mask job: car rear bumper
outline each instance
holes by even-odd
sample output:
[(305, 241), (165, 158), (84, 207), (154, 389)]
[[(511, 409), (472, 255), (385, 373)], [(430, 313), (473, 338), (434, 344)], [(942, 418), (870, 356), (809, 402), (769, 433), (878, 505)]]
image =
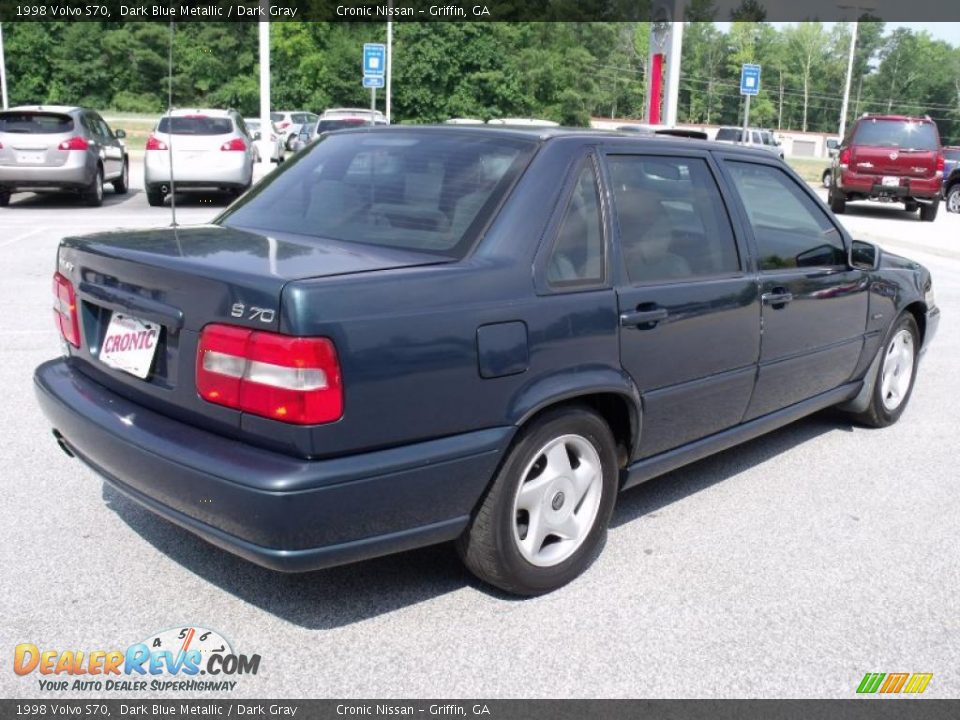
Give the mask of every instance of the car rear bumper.
[(0, 186), (9, 189), (80, 189), (90, 184), (94, 176), (94, 166), (88, 166), (82, 156), (77, 160), (68, 160), (66, 164), (58, 166), (0, 165)]
[[(252, 182), (252, 164), (244, 152), (225, 152), (203, 153), (204, 157), (189, 161), (180, 160), (175, 155), (173, 170), (174, 181), (183, 188), (218, 188), (227, 187), (234, 188), (245, 187)], [(144, 164), (145, 185), (170, 184), (170, 166), (167, 152), (147, 151), (145, 155)]]
[(900, 184), (895, 186), (883, 186), (883, 175), (858, 173), (844, 169), (840, 177), (840, 188), (845, 192), (871, 197), (907, 198), (920, 199), (939, 199), (943, 179), (939, 177), (924, 178), (905, 176), (899, 179)]
[(106, 481), (152, 511), (224, 549), (265, 567), (288, 572), (306, 571), (455, 539), (466, 527), (470, 513), (484, 491), (512, 437), (514, 427), (493, 428), (400, 447), (329, 460), (308, 460), (279, 454), (226, 438), (147, 410), (104, 388), (72, 367), (66, 358), (39, 365), (34, 376), (37, 398), (61, 445), (104, 477)]

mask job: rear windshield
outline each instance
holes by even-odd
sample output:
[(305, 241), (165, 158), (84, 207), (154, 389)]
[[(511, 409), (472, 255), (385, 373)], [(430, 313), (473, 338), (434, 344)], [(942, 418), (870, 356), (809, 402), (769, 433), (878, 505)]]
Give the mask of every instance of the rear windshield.
[(352, 132), (325, 136), (292, 165), (218, 220), (228, 226), (298, 234), (424, 252), (459, 258), (466, 254), (473, 240), (536, 148), (535, 141), (438, 133)]
[(362, 126), (371, 124), (368, 119), (356, 118), (345, 118), (333, 120), (319, 120), (317, 127), (317, 133), (327, 132), (352, 127)]
[(924, 150), (935, 151), (940, 147), (935, 127), (932, 123), (897, 120), (888, 120), (874, 119), (859, 122), (851, 144), (872, 146), (895, 147), (910, 150)]
[(233, 121), (229, 118), (218, 118), (202, 116), (183, 116), (174, 118), (165, 117), (161, 119), (158, 128), (158, 132), (169, 133), (171, 120), (173, 134), (200, 136), (223, 135), (233, 132)]
[(722, 128), (717, 132), (716, 140), (727, 141), (735, 141), (740, 142), (742, 130), (726, 128)]
[(56, 134), (73, 132), (74, 126), (73, 119), (68, 115), (38, 112), (5, 112), (0, 114), (0, 132), (11, 133), (36, 134)]
[(275, 122), (282, 121), (284, 118), (284, 114), (275, 112), (270, 114), (271, 120)]

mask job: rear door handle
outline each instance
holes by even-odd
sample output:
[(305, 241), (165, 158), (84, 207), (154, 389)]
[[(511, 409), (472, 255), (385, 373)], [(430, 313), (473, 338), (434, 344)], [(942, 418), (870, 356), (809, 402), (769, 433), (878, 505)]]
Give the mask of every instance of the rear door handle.
[(782, 289), (776, 289), (773, 291), (762, 295), (763, 304), (772, 306), (775, 310), (781, 308), (792, 301), (793, 297), (792, 293)]
[(630, 327), (646, 326), (644, 329), (652, 328), (662, 321), (667, 320), (669, 312), (663, 308), (659, 308), (654, 310), (644, 311), (631, 311), (620, 314), (620, 320), (621, 326)]

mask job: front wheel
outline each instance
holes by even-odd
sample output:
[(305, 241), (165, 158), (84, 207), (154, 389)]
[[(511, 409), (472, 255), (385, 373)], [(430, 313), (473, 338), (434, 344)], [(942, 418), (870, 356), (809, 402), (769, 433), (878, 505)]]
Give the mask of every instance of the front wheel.
[(127, 160), (124, 160), (120, 177), (112, 183), (116, 193), (122, 195), (127, 193), (129, 188), (129, 164)]
[(828, 168), (823, 172), (821, 181), (823, 187), (829, 189), (831, 184), (832, 174), (831, 170)]
[(947, 194), (945, 203), (947, 211), (951, 213), (960, 213), (960, 183), (953, 185)]
[(0, 190), (0, 207), (4, 207), (8, 206), (10, 202), (11, 194), (8, 190)]
[(915, 380), (920, 338), (917, 325), (912, 315), (905, 313), (898, 318), (887, 337), (883, 352), (874, 382), (874, 386), (870, 404), (864, 412), (857, 415), (856, 419), (866, 425), (873, 427), (886, 427), (896, 422), (903, 412), (910, 398)]
[(570, 582), (587, 568), (604, 542), (617, 491), (617, 458), (614, 440), (605, 420), (586, 407), (571, 406), (546, 413), (522, 431), (467, 529), (457, 543), (458, 552), (469, 569), (481, 579), (508, 592), (528, 596), (548, 593)]
[(158, 207), (163, 205), (165, 197), (165, 193), (158, 187), (147, 186), (146, 193), (148, 202), (151, 207)]

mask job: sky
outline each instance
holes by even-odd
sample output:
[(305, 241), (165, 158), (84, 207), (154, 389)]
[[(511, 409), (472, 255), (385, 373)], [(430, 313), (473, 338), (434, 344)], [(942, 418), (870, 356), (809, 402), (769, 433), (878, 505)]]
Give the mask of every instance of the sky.
[[(936, 39), (943, 40), (956, 47), (960, 47), (960, 22), (886, 22), (886, 30), (887, 34), (895, 27), (904, 27), (916, 31), (925, 30)], [(725, 32), (729, 30), (730, 22), (720, 22), (716, 23)], [(794, 23), (780, 22), (770, 23), (778, 28)], [(825, 21), (824, 26), (830, 27), (836, 23)], [(945, 0), (950, 3), (958, 0)]]

